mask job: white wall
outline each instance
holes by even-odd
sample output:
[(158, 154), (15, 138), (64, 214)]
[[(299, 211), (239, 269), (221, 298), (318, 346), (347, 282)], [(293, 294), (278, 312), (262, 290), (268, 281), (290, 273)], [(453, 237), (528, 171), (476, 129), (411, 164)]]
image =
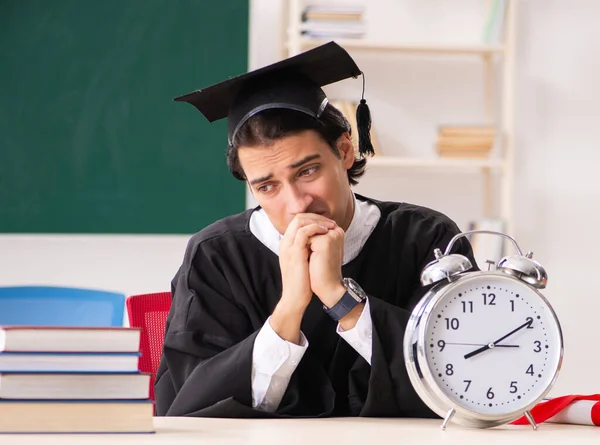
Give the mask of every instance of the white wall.
[[(597, 393), (600, 389), (596, 379), (600, 366), (600, 335), (595, 325), (600, 309), (600, 282), (595, 280), (600, 242), (595, 230), (600, 226), (600, 183), (596, 172), (600, 159), (600, 112), (597, 107), (600, 100), (600, 29), (597, 24), (600, 13), (600, 3), (596, 0), (519, 0), (517, 27), (516, 96), (516, 124), (515, 237), (524, 250), (534, 250), (536, 259), (544, 265), (549, 275), (549, 284), (545, 292), (561, 320), (565, 342), (564, 366), (552, 394), (579, 393)], [(453, 121), (467, 122), (482, 116), (481, 64), (469, 58), (437, 58), (387, 55), (385, 59), (379, 55), (351, 52), (366, 76), (368, 100), (382, 148), (386, 153), (413, 156), (435, 156), (431, 144), (435, 123)], [(478, 0), (368, 0), (367, 5), (368, 37), (379, 40), (458, 43), (479, 39), (486, 2)], [(466, 173), (460, 178), (438, 171), (381, 169), (373, 167), (356, 190), (376, 198), (408, 201), (430, 206), (447, 213), (463, 228), (471, 217), (481, 212), (481, 183), (478, 175)], [(251, 67), (256, 68), (280, 59), (283, 53), (283, 1), (252, 0), (251, 45)], [(328, 94), (356, 100), (360, 97), (360, 80), (348, 80), (327, 89)]]
[(189, 236), (173, 235), (164, 236), (132, 235), (0, 235), (0, 286), (37, 284), (41, 285), (72, 286), (116, 291), (131, 295), (139, 293), (170, 291), (170, 283), (181, 262)]
[[(600, 162), (599, 137), (600, 61), (600, 32), (596, 18), (600, 16), (600, 3), (595, 0), (521, 0), (518, 24), (519, 44), (516, 79), (516, 143), (518, 167), (516, 173), (516, 225), (514, 235), (524, 249), (533, 251), (549, 273), (549, 286), (545, 293), (555, 308), (562, 322), (565, 340), (565, 359), (562, 374), (552, 394), (599, 392), (596, 377), (600, 368), (599, 334), (594, 324), (600, 312), (600, 282), (595, 280), (599, 237), (594, 231), (600, 224), (600, 187), (594, 167)], [(0, 285), (31, 284), (69, 285), (118, 290), (128, 294), (168, 290), (170, 281), (180, 264), (188, 236), (107, 236), (1, 235), (0, 240)], [(367, 98), (371, 106), (375, 125), (385, 131), (379, 138), (384, 148), (402, 154), (419, 154), (412, 150), (428, 150), (432, 130), (427, 122), (457, 116), (464, 120), (479, 115), (481, 98), (476, 92), (481, 73), (477, 64), (468, 60), (461, 61), (390, 57), (384, 62), (369, 54), (357, 56), (357, 61), (367, 74)], [(457, 180), (441, 172), (431, 175), (422, 171), (394, 171), (378, 169), (370, 171), (359, 191), (377, 198), (410, 201), (438, 208), (463, 225), (471, 214), (479, 212), (479, 180), (474, 174)], [(457, 22), (461, 8), (471, 8), (472, 22), (481, 17), (480, 0), (453, 0), (451, 9), (444, 9), (442, 0), (369, 0), (369, 13), (379, 26), (371, 28), (383, 37), (423, 39), (430, 34), (443, 41), (461, 41), (477, 35), (472, 23)], [(251, 0), (250, 66), (254, 68), (273, 62), (283, 56), (282, 0)], [(347, 81), (338, 89), (327, 92), (355, 99), (360, 95), (359, 81)], [(414, 14), (424, 17), (420, 22), (411, 18)], [(448, 20), (458, 26), (441, 26)], [(451, 196), (463, 196), (461, 200), (449, 200)]]

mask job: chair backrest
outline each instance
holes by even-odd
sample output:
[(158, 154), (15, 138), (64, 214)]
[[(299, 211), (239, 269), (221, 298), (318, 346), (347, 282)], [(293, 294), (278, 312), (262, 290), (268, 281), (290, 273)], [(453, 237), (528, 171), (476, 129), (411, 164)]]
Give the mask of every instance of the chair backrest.
[(140, 349), (142, 354), (139, 363), (139, 370), (142, 372), (147, 372), (152, 374), (150, 389), (150, 397), (154, 401), (154, 381), (162, 353), (165, 328), (167, 316), (171, 306), (172, 297), (170, 292), (146, 294), (129, 296), (126, 301), (127, 310), (130, 326), (142, 328)]
[(124, 294), (99, 290), (48, 286), (16, 286), (14, 287), (0, 287), (0, 325), (74, 326), (96, 327), (101, 326), (123, 326), (125, 298)]

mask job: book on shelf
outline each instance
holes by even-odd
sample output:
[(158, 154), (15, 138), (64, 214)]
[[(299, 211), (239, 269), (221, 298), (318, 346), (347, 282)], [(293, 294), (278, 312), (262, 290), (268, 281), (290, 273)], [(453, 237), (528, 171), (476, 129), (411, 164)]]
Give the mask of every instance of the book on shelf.
[(458, 151), (454, 150), (438, 150), (438, 153), (441, 158), (454, 159), (475, 159), (480, 160), (489, 158), (489, 151), (469, 150), (462, 150)]
[(437, 139), (437, 145), (442, 147), (465, 148), (480, 148), (480, 147), (489, 149), (493, 146), (494, 142), (494, 137), (490, 136), (475, 136), (471, 137), (455, 136), (446, 136), (440, 135)]
[(301, 19), (300, 30), (305, 37), (322, 38), (359, 38), (364, 36), (366, 32), (366, 28), (363, 18), (363, 8), (354, 6), (339, 6), (314, 5), (306, 7), (302, 13)]
[(357, 21), (362, 20), (364, 12), (364, 8), (360, 6), (350, 6), (352, 5), (345, 6), (341, 5), (337, 6), (329, 5), (307, 5), (302, 14), (302, 20), (306, 21), (311, 20), (345, 21)]
[(496, 134), (496, 130), (494, 126), (486, 125), (440, 125), (438, 128), (438, 135), (445, 137), (488, 137), (495, 138)]
[(11, 372), (9, 373), (0, 373), (0, 399), (96, 399), (100, 400), (109, 399), (117, 400), (122, 399), (145, 399), (149, 398), (150, 373), (69, 373), (47, 372), (31, 372), (25, 373)]
[(336, 38), (360, 38), (364, 36), (366, 32), (365, 24), (361, 22), (352, 23), (336, 22), (324, 22), (303, 22), (300, 26), (300, 31), (305, 37), (322, 38), (329, 37)]
[(138, 371), (139, 353), (86, 353), (82, 352), (74, 353), (50, 352), (0, 352), (0, 373), (9, 371), (30, 372), (42, 371), (49, 372), (134, 372)]
[(141, 332), (140, 328), (114, 327), (56, 327), (34, 326), (0, 326), (0, 351), (17, 352), (126, 352), (135, 353), (139, 352)]
[[(502, 258), (504, 251), (504, 238), (498, 235), (486, 234), (478, 234), (469, 235), (468, 237), (471, 244), (476, 262), (481, 270), (488, 270), (488, 265), (485, 260), (497, 262)], [(503, 233), (505, 225), (503, 220), (498, 218), (481, 218), (470, 222), (469, 221), (468, 230), (489, 230)]]
[[(358, 104), (358, 102), (342, 100), (330, 100), (330, 103), (341, 112), (345, 116), (349, 123), (351, 128), (351, 137), (356, 150), (358, 150), (358, 131), (356, 115)], [(381, 152), (377, 137), (373, 126), (372, 124), (370, 134), (372, 144), (375, 152), (375, 156), (381, 155)]]
[(495, 128), (491, 126), (458, 126), (440, 126), (438, 129), (438, 135), (436, 141), (436, 149), (440, 157), (461, 158), (473, 158), (480, 159), (487, 158), (492, 151), (495, 141)]
[(147, 400), (127, 401), (67, 401), (49, 400), (45, 401), (35, 400), (28, 401), (22, 400), (0, 400), (0, 433), (150, 433), (154, 433), (153, 416), (154, 407), (152, 401)]

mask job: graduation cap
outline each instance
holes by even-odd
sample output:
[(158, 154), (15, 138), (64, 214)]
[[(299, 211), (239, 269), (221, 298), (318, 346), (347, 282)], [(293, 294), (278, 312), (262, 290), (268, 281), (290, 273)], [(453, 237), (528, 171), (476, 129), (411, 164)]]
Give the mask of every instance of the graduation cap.
[(369, 110), (364, 97), (364, 75), (350, 56), (343, 48), (334, 42), (331, 42), (276, 63), (175, 98), (175, 101), (187, 102), (194, 105), (210, 123), (228, 117), (228, 143), (232, 146), (236, 133), (248, 119), (260, 112), (269, 109), (287, 109), (299, 111), (318, 119), (329, 101), (321, 87), (352, 77), (363, 75), (363, 96), (357, 108), (357, 118), (359, 153), (373, 155), (374, 151), (370, 138), (371, 119)]

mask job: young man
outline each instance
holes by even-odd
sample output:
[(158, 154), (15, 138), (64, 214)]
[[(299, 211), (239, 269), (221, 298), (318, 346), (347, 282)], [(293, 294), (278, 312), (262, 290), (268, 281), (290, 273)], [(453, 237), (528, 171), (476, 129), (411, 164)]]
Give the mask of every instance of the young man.
[[(321, 86), (361, 73), (347, 52), (332, 42), (295, 57), (179, 98), (196, 106), (210, 121), (228, 117), (228, 164), (233, 176), (248, 183), (260, 207), (220, 220), (191, 237), (183, 263), (172, 283), (173, 301), (166, 328), (164, 350), (155, 385), (157, 415), (237, 417), (322, 416), (434, 416), (415, 393), (407, 376), (402, 349), (404, 330), (411, 311), (427, 289), (420, 286), (420, 271), (433, 257), (434, 248), (443, 249), (459, 230), (451, 220), (436, 211), (404, 203), (380, 202), (353, 194), (351, 187), (364, 172), (370, 122), (363, 100), (359, 112), (359, 153), (356, 157), (345, 117), (328, 103)], [(468, 242), (458, 242), (456, 250), (473, 258)]]

